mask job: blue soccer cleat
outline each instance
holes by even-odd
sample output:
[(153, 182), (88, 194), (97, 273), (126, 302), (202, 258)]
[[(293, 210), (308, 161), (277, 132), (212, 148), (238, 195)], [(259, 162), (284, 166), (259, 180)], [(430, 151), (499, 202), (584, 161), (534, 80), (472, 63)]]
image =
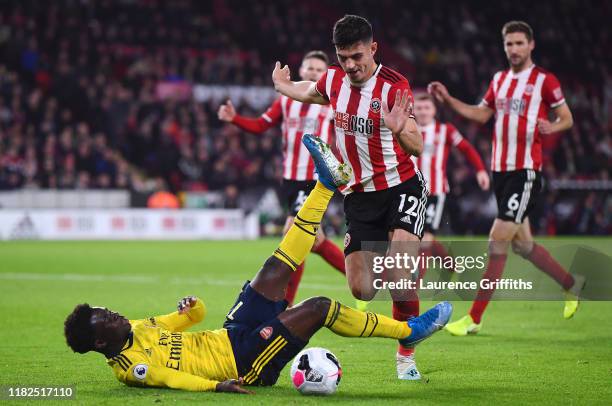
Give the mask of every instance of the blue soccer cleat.
[(412, 318), (406, 322), (413, 332), (407, 337), (399, 340), (400, 344), (405, 347), (412, 347), (430, 336), (437, 331), (443, 328), (448, 322), (452, 314), (452, 305), (447, 301), (439, 303), (429, 310), (417, 317)]
[(334, 190), (338, 187), (347, 184), (351, 177), (352, 172), (349, 166), (343, 163), (340, 163), (333, 153), (330, 146), (321, 140), (320, 138), (310, 134), (304, 134), (302, 138), (302, 142), (306, 147), (312, 156), (318, 176), (320, 182), (330, 190)]

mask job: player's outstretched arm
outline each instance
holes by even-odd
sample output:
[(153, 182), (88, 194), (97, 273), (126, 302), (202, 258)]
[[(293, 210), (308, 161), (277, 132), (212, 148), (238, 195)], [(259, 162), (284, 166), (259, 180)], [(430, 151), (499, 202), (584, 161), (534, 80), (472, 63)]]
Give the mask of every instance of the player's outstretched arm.
[(218, 112), (218, 117), (221, 121), (233, 124), (248, 132), (256, 134), (260, 134), (266, 131), (272, 127), (280, 123), (282, 118), (282, 112), (280, 98), (277, 98), (264, 114), (257, 118), (251, 118), (242, 116), (237, 113), (235, 108), (229, 98), (226, 103), (220, 106)]
[(449, 107), (462, 116), (470, 120), (483, 124), (487, 122), (491, 118), (494, 113), (492, 109), (484, 105), (470, 105), (459, 100), (450, 95), (445, 85), (440, 82), (434, 81), (429, 84), (427, 88), (428, 92), (435, 97), (438, 102), (448, 105)]
[(232, 379), (221, 382), (207, 379), (171, 368), (145, 364), (141, 363), (134, 366), (126, 371), (124, 379), (126, 384), (130, 386), (139, 386), (175, 389), (200, 392), (207, 391), (226, 392), (243, 393), (247, 394), (252, 393), (242, 387), (242, 380), (236, 380)]
[(456, 132), (454, 136), (460, 138), (456, 145), (458, 149), (470, 163), (474, 168), (477, 171), (476, 174), (477, 183), (482, 190), (488, 190), (490, 186), (490, 181), (489, 176), (486, 170), (483, 162), (480, 156), (474, 146), (468, 141)]
[(177, 311), (169, 314), (154, 317), (155, 323), (158, 325), (171, 331), (183, 331), (200, 322), (205, 318), (206, 312), (206, 308), (202, 300), (194, 296), (187, 296), (178, 301)]
[(248, 390), (243, 387), (244, 383), (243, 377), (238, 379), (232, 379), (220, 382), (216, 385), (216, 391), (219, 392), (235, 393), (248, 394), (254, 394), (254, 392)]
[(237, 113), (234, 107), (232, 102), (228, 99), (226, 103), (220, 106), (218, 112), (218, 116), (219, 120), (229, 123), (231, 123), (237, 115)]
[(316, 82), (307, 81), (293, 82), (290, 78), (290, 71), (288, 66), (281, 67), (281, 63), (277, 61), (272, 74), (272, 79), (276, 90), (280, 93), (294, 100), (305, 103), (316, 104), (329, 104), (329, 101), (316, 90)]

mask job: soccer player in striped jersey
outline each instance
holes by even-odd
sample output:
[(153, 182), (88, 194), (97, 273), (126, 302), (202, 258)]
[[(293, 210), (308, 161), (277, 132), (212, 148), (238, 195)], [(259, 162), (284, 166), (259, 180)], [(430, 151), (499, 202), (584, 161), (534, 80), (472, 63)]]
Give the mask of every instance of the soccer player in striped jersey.
[(195, 391), (250, 393), (243, 385), (275, 385), (282, 368), (305, 347), (312, 336), (323, 326), (344, 337), (381, 337), (395, 339), (406, 346), (413, 346), (427, 338), (444, 326), (452, 315), (452, 306), (447, 302), (441, 302), (419, 317), (400, 321), (381, 315), (352, 309), (326, 297), (314, 297), (288, 309), (285, 297), (287, 285), (292, 274), (310, 251), (324, 213), (336, 187), (347, 182), (351, 174), (334, 157), (329, 147), (317, 137), (305, 134), (304, 141), (315, 158), (319, 179), (298, 213), (296, 219), (278, 247), (251, 281), (246, 283), (228, 314), (222, 329), (191, 332), (184, 331), (204, 319), (206, 310), (201, 300), (190, 296), (179, 301), (177, 312), (138, 320), (130, 320), (105, 308), (79, 304), (66, 319), (64, 328), (67, 344), (76, 352), (83, 353), (95, 351), (104, 355), (118, 380), (130, 386), (171, 388)]
[[(428, 87), (431, 94), (459, 114), (469, 119), (484, 124), (495, 114), (492, 157), (493, 185), (498, 206), (498, 214), (490, 233), (490, 255), (487, 269), (483, 277), (492, 280), (498, 280), (503, 272), (509, 247), (549, 275), (566, 290), (564, 318), (572, 318), (578, 307), (578, 294), (584, 286), (584, 277), (571, 275), (553, 258), (547, 250), (533, 241), (528, 217), (542, 189), (542, 136), (567, 130), (573, 126), (572, 114), (566, 102), (558, 80), (553, 74), (535, 65), (532, 60), (532, 52), (535, 46), (532, 29), (527, 23), (520, 21), (510, 21), (503, 26), (502, 33), (504, 48), (510, 67), (495, 74), (480, 105), (469, 105), (451, 96), (445, 86), (439, 82), (432, 82)], [(461, 336), (478, 332), (481, 328), (482, 315), (492, 295), (493, 290), (480, 290), (468, 315), (446, 327), (451, 334)], [(549, 122), (549, 112), (556, 117), (553, 122)]]
[[(233, 124), (248, 132), (259, 134), (281, 123), (283, 142), (283, 171), (282, 192), (288, 212), (283, 231), (284, 235), (294, 221), (297, 212), (316, 183), (316, 177), (313, 160), (301, 140), (302, 135), (306, 133), (321, 137), (324, 142), (331, 143), (335, 132), (332, 125), (333, 113), (331, 107), (315, 104), (302, 103), (281, 95), (259, 118), (249, 118), (239, 115), (230, 101), (219, 107), (218, 116), (220, 120)], [(344, 274), (345, 268), (343, 251), (327, 238), (320, 227), (312, 251), (320, 256), (333, 267)], [(316, 82), (327, 70), (329, 57), (322, 51), (313, 50), (304, 55), (299, 73), (302, 80)], [(303, 262), (292, 275), (287, 291), (287, 300), (291, 305), (294, 301), (304, 270)]]
[[(424, 231), (427, 190), (424, 179), (409, 157), (422, 154), (423, 141), (412, 111), (413, 100), (409, 82), (404, 76), (376, 61), (377, 43), (373, 41), (372, 26), (363, 16), (347, 15), (334, 24), (333, 38), (339, 65), (332, 65), (316, 84), (308, 81), (291, 82), (289, 68), (277, 63), (272, 75), (275, 87), (278, 92), (300, 102), (333, 106), (337, 146), (343, 161), (351, 167), (353, 174), (349, 182), (341, 191), (345, 195), (344, 208), (348, 227), (344, 247), (347, 280), (353, 296), (361, 300), (370, 300), (378, 293), (374, 283), (378, 276), (372, 271), (375, 257), (385, 253), (389, 256), (416, 256), (419, 252), (419, 243)], [(415, 380), (420, 378), (413, 356), (414, 350), (400, 345), (395, 356), (398, 379)], [(401, 320), (416, 315), (411, 305), (414, 289), (395, 289), (390, 292), (393, 299), (393, 318)], [(399, 281), (411, 278), (416, 270), (400, 269), (396, 266), (385, 269), (387, 281)]]
[[(427, 202), (425, 225), (425, 231), (421, 246), (425, 256), (433, 255), (439, 257), (445, 257), (449, 255), (444, 246), (439, 242), (435, 240), (434, 234), (438, 230), (443, 213), (446, 198), (449, 188), (446, 171), (448, 158), (451, 148), (457, 148), (464, 156), (476, 171), (476, 180), (482, 190), (489, 190), (490, 180), (482, 160), (475, 148), (468, 142), (452, 124), (436, 121), (436, 108), (433, 97), (427, 93), (419, 93), (415, 98), (414, 113), (422, 133), (424, 142), (423, 153), (418, 157), (412, 158), (428, 183), (429, 191)], [(419, 277), (423, 278), (425, 268)]]

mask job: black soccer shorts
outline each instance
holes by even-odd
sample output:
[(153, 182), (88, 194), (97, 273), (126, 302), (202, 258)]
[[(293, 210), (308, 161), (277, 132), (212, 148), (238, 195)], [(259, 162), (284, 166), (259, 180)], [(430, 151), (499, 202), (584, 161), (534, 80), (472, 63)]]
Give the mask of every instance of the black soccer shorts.
[(252, 288), (247, 280), (233, 306), (227, 315), (223, 327), (227, 329), (232, 347), (239, 375), (249, 385), (269, 386), (275, 384), (284, 366), (294, 358), (308, 343), (292, 335), (280, 321), (277, 316), (286, 309), (288, 302), (284, 300), (275, 302), (267, 299)]
[(421, 174), (417, 171), (416, 175), (403, 183), (384, 190), (371, 192), (354, 192), (346, 196), (344, 200), (344, 209), (348, 228), (345, 236), (344, 247), (345, 257), (353, 252), (362, 250), (363, 241), (372, 242), (385, 242), (389, 240), (389, 232), (397, 228), (405, 230), (421, 238), (424, 232), (427, 197), (427, 190), (426, 183)]
[(301, 208), (306, 199), (316, 184), (316, 180), (306, 181), (299, 181), (282, 179), (281, 192), (284, 204), (287, 210), (288, 216), (295, 216)]
[(497, 218), (521, 224), (533, 209), (542, 190), (543, 186), (541, 172), (530, 169), (502, 172), (493, 172), (493, 185), (498, 207), (498, 213)]
[(436, 195), (428, 197), (427, 201), (427, 205), (425, 223), (425, 232), (435, 233), (439, 228), (441, 220), (443, 215), (445, 204), (446, 194), (441, 193)]

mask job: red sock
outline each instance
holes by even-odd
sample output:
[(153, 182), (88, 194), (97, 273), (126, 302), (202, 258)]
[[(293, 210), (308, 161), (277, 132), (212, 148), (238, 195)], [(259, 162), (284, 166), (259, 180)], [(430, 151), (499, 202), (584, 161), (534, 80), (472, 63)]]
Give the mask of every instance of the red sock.
[(319, 255), (328, 263), (343, 274), (345, 274), (345, 259), (344, 254), (341, 249), (328, 239), (324, 239), (313, 251)]
[(441, 257), (443, 258), (449, 256), (449, 254), (446, 248), (443, 244), (436, 240), (431, 241), (431, 246), (432, 254), (435, 256)]
[(296, 296), (299, 284), (301, 280), (304, 270), (304, 262), (298, 266), (291, 276), (287, 286), (285, 299), (289, 302), (289, 306), (293, 305), (294, 300)]
[[(431, 241), (431, 248), (433, 256), (442, 258), (443, 259), (450, 256), (446, 248), (443, 244), (436, 240)], [(455, 272), (454, 268), (450, 269), (448, 269), (448, 271), (453, 272)]]
[[(475, 324), (480, 324), (482, 316), (494, 292), (494, 289), (479, 289), (478, 293), (469, 313)], [(492, 281), (495, 281), (501, 278), (507, 258), (507, 254), (491, 254), (488, 263), (487, 269), (483, 275), (483, 279), (488, 279)]]
[[(418, 297), (415, 292), (416, 300), (404, 301), (394, 301), (393, 306), (392, 315), (395, 320), (406, 321), (412, 316), (418, 316), (419, 312), (419, 302)], [(414, 347), (403, 347), (402, 345), (398, 345), (398, 353), (403, 356), (409, 356), (414, 354)]]
[(550, 276), (567, 291), (574, 285), (574, 277), (564, 269), (550, 254), (545, 248), (535, 243), (531, 252), (525, 257), (541, 270)]
[(421, 250), (422, 254), (423, 262), (421, 262), (419, 271), (418, 280), (416, 281), (423, 279), (427, 271), (427, 265), (426, 267), (427, 258), (432, 256), (433, 252), (432, 251), (432, 247), (426, 247), (428, 248), (424, 248)]

